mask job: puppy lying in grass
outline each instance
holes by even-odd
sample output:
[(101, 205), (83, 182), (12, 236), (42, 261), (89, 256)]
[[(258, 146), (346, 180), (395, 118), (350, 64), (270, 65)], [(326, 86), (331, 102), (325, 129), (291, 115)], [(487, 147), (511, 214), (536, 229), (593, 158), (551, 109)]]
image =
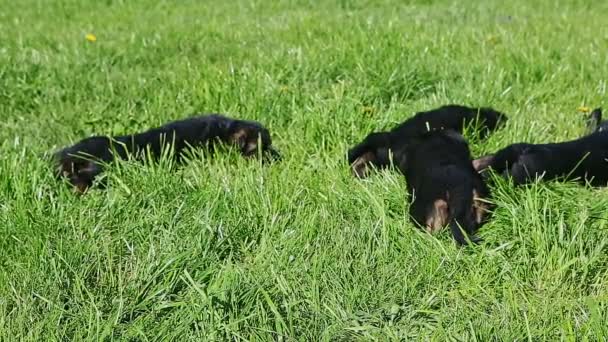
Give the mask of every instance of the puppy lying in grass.
[(483, 200), (489, 197), (490, 193), (483, 180), (473, 167), (469, 149), (467, 142), (458, 132), (451, 130), (439, 130), (426, 133), (409, 140), (406, 146), (394, 155), (396, 164), (405, 176), (409, 192), (412, 197), (412, 201), (409, 209), (410, 215), (415, 222), (425, 228), (427, 232), (434, 233), (449, 224), (454, 239), (459, 245), (466, 244), (468, 240), (475, 242), (480, 241), (473, 236), (485, 221), (489, 208), (488, 204)]
[(162, 126), (138, 134), (111, 137), (105, 136), (95, 136), (83, 139), (74, 145), (57, 152), (54, 156), (56, 164), (56, 177), (67, 179), (76, 191), (82, 193), (92, 186), (94, 180), (103, 170), (103, 164), (113, 161), (117, 157), (123, 159), (127, 159), (129, 155), (140, 159), (148, 155), (153, 159), (158, 159), (167, 147), (172, 147), (176, 161), (182, 161), (183, 153), (192, 148), (206, 148), (212, 152), (216, 144), (227, 144), (236, 146), (245, 157), (255, 156), (260, 151), (264, 154), (275, 159), (280, 157), (279, 153), (273, 148), (269, 131), (258, 122), (232, 119), (218, 114), (198, 116), (168, 123)]
[(473, 108), (456, 105), (449, 105), (424, 112), (419, 112), (409, 119), (387, 132), (374, 132), (370, 134), (361, 142), (348, 151), (348, 160), (355, 177), (366, 178), (372, 165), (376, 168), (384, 168), (390, 165), (389, 151), (407, 145), (408, 141), (428, 131), (443, 129), (451, 129), (461, 133), (465, 127), (472, 127), (479, 137), (483, 138), (490, 132), (496, 129), (507, 120), (507, 116), (491, 108)]
[(601, 123), (601, 109), (595, 109), (590, 117), (596, 122), (592, 133), (581, 138), (567, 142), (540, 144), (517, 143), (506, 147), (493, 154), (476, 159), (473, 163), (475, 168), (480, 171), (490, 168), (504, 177), (511, 177), (515, 184), (524, 184), (532, 182), (538, 178), (549, 180), (561, 179), (566, 180), (577, 180), (582, 183), (588, 182), (593, 186), (606, 186), (608, 182), (608, 131), (604, 131), (608, 126), (605, 122)]

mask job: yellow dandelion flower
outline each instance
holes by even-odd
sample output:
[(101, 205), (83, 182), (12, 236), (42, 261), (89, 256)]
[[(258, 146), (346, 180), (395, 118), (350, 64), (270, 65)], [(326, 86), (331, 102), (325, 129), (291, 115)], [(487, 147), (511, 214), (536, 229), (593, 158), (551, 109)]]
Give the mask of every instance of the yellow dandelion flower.
[(362, 112), (365, 114), (372, 114), (377, 110), (372, 106), (365, 106), (362, 108)]
[(89, 33), (85, 35), (85, 39), (90, 42), (94, 42), (98, 39), (97, 38), (94, 34)]
[(592, 109), (586, 106), (581, 106), (577, 108), (578, 111), (582, 113), (589, 113), (591, 110)]
[(280, 92), (287, 92), (291, 89), (288, 86), (284, 85), (279, 88)]
[(488, 43), (493, 44), (497, 44), (499, 41), (500, 40), (498, 36), (494, 35), (489, 35), (486, 40)]

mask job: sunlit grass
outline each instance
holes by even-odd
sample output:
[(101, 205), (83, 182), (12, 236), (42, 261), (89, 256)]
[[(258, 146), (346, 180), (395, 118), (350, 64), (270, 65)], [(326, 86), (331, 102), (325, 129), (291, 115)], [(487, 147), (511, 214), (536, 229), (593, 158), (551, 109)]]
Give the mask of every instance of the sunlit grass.
[[(405, 183), (401, 175), (386, 170), (362, 182), (351, 177), (345, 161), (347, 148), (371, 130), (388, 128), (417, 112), (450, 103), (496, 107), (511, 117), (504, 129), (470, 147), (479, 156), (516, 141), (560, 141), (584, 134), (584, 113), (606, 101), (608, 26), (604, 25), (608, 5), (600, 1), (579, 1), (568, 4), (545, 1), (379, 1), (306, 2), (302, 1), (171, 2), (119, 1), (3, 2), (0, 7), (0, 272), (0, 335), (7, 340), (240, 340), (448, 340), (602, 340), (607, 334), (608, 195), (605, 190), (551, 182), (516, 188), (500, 178), (491, 186), (497, 207), (492, 220), (479, 232), (485, 244), (472, 248), (456, 248), (448, 232), (432, 237), (414, 228), (408, 219)], [(182, 168), (122, 162), (108, 170), (109, 188), (79, 197), (54, 179), (44, 154), (92, 134), (122, 134), (147, 128), (197, 112), (220, 112), (265, 123), (284, 157), (281, 163), (266, 165), (227, 152), (211, 160), (201, 155)]]

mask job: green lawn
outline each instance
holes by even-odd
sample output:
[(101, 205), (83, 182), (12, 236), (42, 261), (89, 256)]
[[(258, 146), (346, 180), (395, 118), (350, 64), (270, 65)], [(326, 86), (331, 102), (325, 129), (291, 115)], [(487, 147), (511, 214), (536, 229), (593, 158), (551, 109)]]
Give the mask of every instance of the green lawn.
[[(353, 179), (345, 162), (346, 150), (371, 130), (388, 128), (417, 112), (449, 103), (495, 107), (511, 116), (507, 126), (485, 141), (470, 141), (476, 157), (518, 141), (541, 142), (575, 138), (584, 133), (583, 115), (577, 108), (606, 105), (608, 65), (608, 1), (435, 1), (431, 0), (291, 1), (62, 1), (0, 0), (0, 340), (64, 341), (109, 340), (427, 340), (601, 340), (608, 337), (608, 190), (550, 181), (516, 189), (500, 179), (492, 187), (497, 208), (492, 221), (479, 231), (486, 243), (474, 248), (456, 248), (448, 231), (433, 237), (415, 229), (408, 219), (404, 177), (393, 171), (384, 171), (364, 181)], [(175, 172), (164, 163), (146, 166), (123, 161), (108, 172), (110, 188), (78, 197), (53, 179), (50, 166), (42, 155), (92, 134), (123, 134), (155, 126), (196, 112), (224, 112), (238, 118), (257, 119), (270, 128), (284, 161), (266, 166), (230, 153), (212, 159), (201, 157)], [(93, 43), (84, 38), (89, 32), (98, 38)]]

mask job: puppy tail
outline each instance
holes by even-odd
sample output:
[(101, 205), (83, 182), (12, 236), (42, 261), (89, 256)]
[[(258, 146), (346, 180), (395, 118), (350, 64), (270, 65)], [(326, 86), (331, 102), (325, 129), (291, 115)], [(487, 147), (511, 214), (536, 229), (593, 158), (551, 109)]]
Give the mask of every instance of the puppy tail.
[(450, 194), (449, 207), (451, 220), (449, 225), (453, 236), (458, 245), (467, 245), (469, 242), (474, 243), (478, 243), (482, 240), (474, 235), (478, 226), (473, 217), (473, 190), (471, 187), (470, 191), (466, 191), (458, 196), (454, 196), (455, 194)]

